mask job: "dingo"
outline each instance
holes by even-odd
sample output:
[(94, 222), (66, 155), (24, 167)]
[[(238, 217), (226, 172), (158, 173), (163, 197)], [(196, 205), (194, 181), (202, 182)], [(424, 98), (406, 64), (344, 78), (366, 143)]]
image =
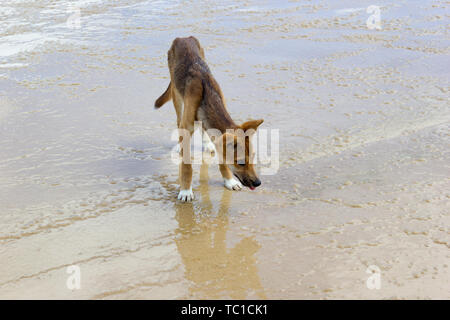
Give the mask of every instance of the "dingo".
[[(263, 120), (253, 120), (245, 122), (239, 126), (234, 123), (226, 109), (225, 102), (221, 89), (211, 73), (205, 61), (204, 51), (197, 39), (193, 36), (186, 38), (176, 38), (168, 52), (168, 63), (171, 80), (166, 90), (155, 102), (155, 108), (159, 108), (168, 101), (172, 99), (176, 111), (178, 128), (189, 132), (187, 138), (180, 133), (179, 144), (181, 154), (183, 158), (180, 164), (180, 191), (177, 199), (184, 201), (193, 201), (192, 184), (192, 166), (190, 162), (190, 138), (194, 131), (194, 121), (201, 121), (203, 129), (210, 134), (211, 129), (216, 129), (220, 131), (221, 135), (215, 139), (213, 145), (207, 135), (203, 133), (204, 148), (212, 151), (214, 146), (218, 152), (219, 162), (219, 168), (223, 178), (225, 187), (231, 190), (240, 190), (243, 184), (253, 190), (261, 184), (255, 172), (252, 161), (253, 157), (251, 142), (251, 137)], [(227, 147), (232, 151), (232, 160), (227, 162)], [(241, 130), (246, 134), (242, 135), (234, 133), (229, 133), (230, 130)], [(240, 158), (238, 154), (237, 150), (244, 150)], [(233, 179), (233, 174), (237, 179)]]

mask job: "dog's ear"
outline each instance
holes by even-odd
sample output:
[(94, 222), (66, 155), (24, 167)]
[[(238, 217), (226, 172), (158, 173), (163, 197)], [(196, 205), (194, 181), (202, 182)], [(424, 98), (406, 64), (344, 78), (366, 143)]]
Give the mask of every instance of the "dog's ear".
[(252, 120), (245, 122), (241, 125), (241, 127), (243, 130), (245, 132), (250, 129), (256, 131), (259, 126), (260, 125), (265, 121), (262, 119), (258, 119), (260, 120)]

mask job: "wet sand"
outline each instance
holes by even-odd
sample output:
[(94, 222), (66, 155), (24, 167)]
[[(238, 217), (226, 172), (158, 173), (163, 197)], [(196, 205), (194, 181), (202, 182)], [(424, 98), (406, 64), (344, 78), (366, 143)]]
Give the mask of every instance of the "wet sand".
[[(334, 1), (285, 2), (271, 1), (198, 1), (196, 5), (175, 1), (119, 1), (113, 5), (100, 1), (81, 1), (81, 28), (72, 30), (66, 26), (68, 2), (16, 1), (1, 8), (0, 53), (0, 298), (88, 299), (340, 299), (450, 299), (450, 209), (449, 6), (443, 1), (380, 1), (382, 30), (369, 30), (366, 25), (368, 2)], [(224, 189), (217, 166), (195, 165), (193, 183), (196, 200), (188, 204), (176, 202), (178, 167), (170, 161), (171, 134), (177, 123), (172, 103), (154, 111), (153, 102), (166, 89), (169, 80), (166, 53), (174, 37), (195, 35), (205, 47), (207, 60), (226, 97), (231, 116), (239, 123), (250, 118), (265, 118), (262, 128), (280, 130), (280, 168), (275, 175), (261, 176), (262, 186), (253, 191), (232, 192)], [(80, 266), (81, 290), (69, 290), (66, 285), (68, 266)], [(381, 289), (370, 289), (366, 284), (369, 265), (380, 269)]]

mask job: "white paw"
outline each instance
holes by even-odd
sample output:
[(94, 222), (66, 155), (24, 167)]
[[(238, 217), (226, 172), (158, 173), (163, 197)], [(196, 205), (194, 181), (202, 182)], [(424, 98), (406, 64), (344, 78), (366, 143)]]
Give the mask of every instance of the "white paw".
[(184, 190), (180, 190), (179, 194), (178, 195), (178, 200), (180, 200), (184, 202), (189, 202), (193, 200), (194, 198), (193, 191), (192, 193), (192, 188), (190, 189)]
[(181, 145), (179, 142), (175, 147), (175, 152), (179, 153), (180, 155), (181, 151)]
[(241, 190), (243, 187), (241, 183), (237, 180), (233, 178), (229, 179), (224, 179), (224, 185), (227, 189), (232, 190)]
[(203, 141), (202, 146), (202, 151), (204, 152), (211, 153), (215, 152), (215, 147), (214, 143), (213, 143), (210, 141)]

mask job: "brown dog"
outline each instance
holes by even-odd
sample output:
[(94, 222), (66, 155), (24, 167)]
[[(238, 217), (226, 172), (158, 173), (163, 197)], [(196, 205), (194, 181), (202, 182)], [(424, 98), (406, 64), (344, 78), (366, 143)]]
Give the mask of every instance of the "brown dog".
[[(183, 159), (180, 165), (180, 179), (181, 189), (177, 198), (183, 201), (189, 201), (193, 200), (192, 185), (192, 166), (190, 162), (190, 137), (194, 131), (194, 121), (201, 121), (203, 129), (210, 134), (211, 129), (219, 130), (220, 136), (214, 136), (220, 162), (219, 167), (224, 180), (225, 187), (231, 190), (240, 190), (243, 184), (253, 190), (261, 184), (255, 172), (252, 161), (253, 157), (251, 142), (251, 137), (263, 120), (256, 120), (248, 121), (239, 126), (234, 123), (226, 109), (225, 102), (221, 89), (211, 73), (205, 61), (204, 51), (197, 39), (193, 36), (186, 38), (176, 38), (168, 52), (168, 62), (171, 80), (167, 89), (155, 102), (155, 108), (160, 108), (163, 104), (172, 99), (176, 111), (178, 129), (188, 131), (188, 136), (180, 134), (180, 146), (182, 141), (186, 148), (180, 148)], [(231, 150), (231, 162), (227, 156), (228, 150)], [(204, 142), (211, 144), (208, 138), (204, 138)], [(244, 134), (235, 133), (240, 129)], [(233, 174), (237, 179), (233, 179)]]

